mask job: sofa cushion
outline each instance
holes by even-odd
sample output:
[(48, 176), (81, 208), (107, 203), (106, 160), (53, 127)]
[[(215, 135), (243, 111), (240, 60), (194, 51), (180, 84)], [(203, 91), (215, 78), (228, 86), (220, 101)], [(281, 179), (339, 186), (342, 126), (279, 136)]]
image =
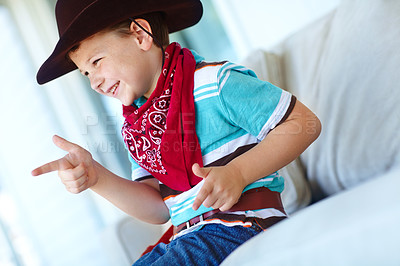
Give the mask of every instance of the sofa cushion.
[(342, 266), (365, 265), (398, 265), (400, 258), (399, 248), (400, 244), (400, 231), (397, 227), (400, 223), (400, 194), (398, 190), (400, 183), (400, 167), (357, 187), (330, 197), (308, 207), (298, 212), (291, 218), (286, 219), (246, 242), (231, 254), (222, 264), (223, 266), (278, 265), (338, 265)]
[(282, 67), (281, 58), (277, 53), (262, 50), (258, 49), (251, 52), (247, 57), (242, 60), (241, 64), (251, 69), (256, 73), (258, 78), (262, 80), (267, 81), (281, 88), (285, 88), (285, 80)]
[(320, 137), (301, 157), (313, 190), (313, 196), (317, 199), (354, 186), (387, 171), (400, 163), (400, 103), (400, 77), (398, 73), (400, 68), (400, 1), (390, 0), (347, 0), (341, 2), (336, 11), (332, 13), (286, 40), (279, 48), (282, 54), (287, 89), (292, 92), (315, 112), (321, 120), (323, 128)]
[(281, 193), (282, 201), (284, 207), (287, 214), (290, 215), (309, 205), (311, 202), (311, 189), (309, 183), (306, 178), (304, 170), (299, 159), (297, 159), (292, 162), (278, 171), (280, 175), (284, 177), (285, 182), (284, 184), (285, 186), (283, 192)]

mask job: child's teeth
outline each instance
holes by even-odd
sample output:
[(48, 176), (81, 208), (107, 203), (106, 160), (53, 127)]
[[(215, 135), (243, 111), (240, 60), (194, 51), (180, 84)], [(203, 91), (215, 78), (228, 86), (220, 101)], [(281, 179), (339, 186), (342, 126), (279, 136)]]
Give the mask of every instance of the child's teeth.
[(117, 87), (117, 83), (116, 86), (115, 84), (111, 90), (112, 93), (114, 93)]

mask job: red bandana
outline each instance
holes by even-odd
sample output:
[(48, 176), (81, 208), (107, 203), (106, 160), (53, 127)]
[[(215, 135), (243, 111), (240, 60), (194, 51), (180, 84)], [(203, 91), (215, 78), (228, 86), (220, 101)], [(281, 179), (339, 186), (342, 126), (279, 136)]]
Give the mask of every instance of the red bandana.
[(135, 106), (123, 106), (123, 114), (125, 118), (125, 122), (122, 128), (122, 134), (126, 145), (133, 159), (143, 168), (164, 184), (173, 189), (181, 191), (186, 191), (202, 180), (194, 175), (191, 169), (192, 165), (197, 162), (202, 166), (202, 156), (195, 129), (195, 113), (193, 93), (194, 83), (194, 73), (196, 62), (191, 52), (187, 48), (182, 49), (178, 43), (171, 43), (165, 51), (165, 62), (159, 79), (156, 88), (144, 105), (139, 108)]

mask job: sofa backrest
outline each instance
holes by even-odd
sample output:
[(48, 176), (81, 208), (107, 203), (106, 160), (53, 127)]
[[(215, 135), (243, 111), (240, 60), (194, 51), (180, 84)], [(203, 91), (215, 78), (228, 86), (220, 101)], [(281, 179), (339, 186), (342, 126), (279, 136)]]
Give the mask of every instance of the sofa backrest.
[[(318, 115), (322, 123), (323, 128), (320, 136), (300, 158), (311, 186), (314, 199), (316, 200), (354, 186), (369, 179), (379, 176), (400, 164), (400, 0), (343, 0), (336, 10), (291, 36), (271, 51), (280, 58), (280, 74), (283, 79), (280, 83), (284, 88), (290, 91)], [(269, 59), (273, 56), (268, 51)]]
[(336, 11), (330, 14), (316, 24), (310, 26), (285, 41), (282, 56), (287, 89), (291, 90), (320, 117), (323, 127), (321, 136), (301, 157), (313, 190), (313, 194), (317, 199), (354, 186), (366, 180), (376, 177), (400, 164), (400, 0), (347, 0), (341, 2)]

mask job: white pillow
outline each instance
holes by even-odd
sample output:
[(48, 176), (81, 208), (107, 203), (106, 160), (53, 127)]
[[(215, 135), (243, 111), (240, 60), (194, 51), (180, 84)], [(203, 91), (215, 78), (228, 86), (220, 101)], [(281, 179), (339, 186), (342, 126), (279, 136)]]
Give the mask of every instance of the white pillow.
[(242, 65), (243, 65), (252, 70), (257, 74), (257, 76), (260, 80), (267, 81), (273, 84), (278, 87), (283, 88), (285, 87), (282, 66), (281, 62), (281, 58), (275, 53), (270, 52), (259, 49), (253, 51), (242, 61)]
[(286, 41), (279, 47), (282, 54), (287, 86), (296, 96), (318, 115), (322, 123), (322, 132), (319, 139), (300, 157), (313, 190), (313, 197), (317, 199), (351, 187), (379, 175), (400, 164), (400, 74), (400, 1), (370, 0), (346, 0), (341, 3), (337, 10), (316, 23), (297, 33)]
[(288, 165), (278, 171), (285, 181), (285, 188), (281, 194), (282, 202), (287, 214), (292, 214), (301, 209), (307, 206), (311, 203), (311, 191), (310, 186), (306, 178), (304, 170), (299, 159), (296, 159)]

